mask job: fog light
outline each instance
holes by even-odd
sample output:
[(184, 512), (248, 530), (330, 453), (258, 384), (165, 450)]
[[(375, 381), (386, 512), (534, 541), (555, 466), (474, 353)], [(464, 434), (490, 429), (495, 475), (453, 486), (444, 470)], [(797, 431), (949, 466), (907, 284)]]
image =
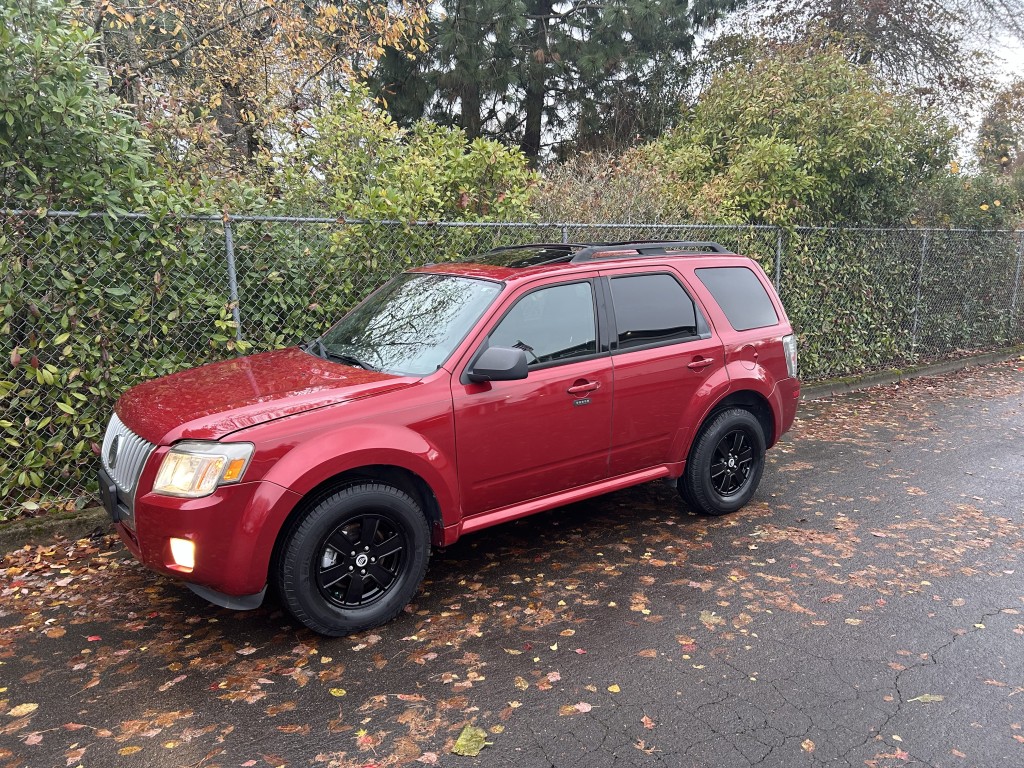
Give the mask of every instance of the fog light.
[(183, 570), (193, 571), (195, 563), (195, 544), (190, 540), (175, 538), (170, 538), (170, 546), (172, 557), (176, 566)]

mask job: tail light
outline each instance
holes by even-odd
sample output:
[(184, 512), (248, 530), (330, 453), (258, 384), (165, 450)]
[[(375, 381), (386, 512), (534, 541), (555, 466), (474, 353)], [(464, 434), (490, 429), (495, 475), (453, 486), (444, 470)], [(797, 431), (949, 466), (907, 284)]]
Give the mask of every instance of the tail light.
[(792, 378), (796, 378), (798, 374), (797, 345), (795, 334), (789, 334), (782, 338), (785, 353), (788, 375)]

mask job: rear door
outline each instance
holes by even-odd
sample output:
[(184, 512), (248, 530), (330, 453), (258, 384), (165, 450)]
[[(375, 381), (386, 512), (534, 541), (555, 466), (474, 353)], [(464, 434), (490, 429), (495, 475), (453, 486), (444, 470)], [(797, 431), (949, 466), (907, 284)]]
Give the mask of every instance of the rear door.
[[(613, 395), (612, 365), (598, 318), (596, 280), (579, 279), (568, 282), (551, 283), (517, 292), (476, 349), (452, 379), (459, 477), (464, 515), (479, 514), (601, 480), (607, 477)], [(471, 383), (463, 375), (473, 359), (488, 346), (512, 347), (526, 350), (529, 366), (528, 378), (518, 381)]]
[(653, 266), (629, 271), (607, 271), (602, 273), (612, 320), (611, 350), (615, 382), (615, 395), (609, 475), (615, 476), (683, 459), (685, 449), (696, 426), (687, 422), (686, 412), (692, 412), (691, 401), (706, 394), (708, 381), (723, 376), (723, 348), (677, 273), (669, 268)]

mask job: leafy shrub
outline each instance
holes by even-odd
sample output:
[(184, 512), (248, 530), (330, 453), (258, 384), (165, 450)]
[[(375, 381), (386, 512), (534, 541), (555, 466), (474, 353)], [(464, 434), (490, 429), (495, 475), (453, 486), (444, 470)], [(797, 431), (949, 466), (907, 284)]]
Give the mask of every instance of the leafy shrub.
[(547, 217), (575, 220), (599, 210), (606, 219), (629, 220), (637, 210), (665, 219), (708, 222), (795, 225), (834, 224), (888, 225), (905, 223), (912, 211), (916, 191), (923, 182), (944, 172), (951, 156), (952, 133), (940, 120), (887, 91), (867, 70), (853, 66), (837, 51), (810, 53), (796, 47), (765, 56), (748, 65), (737, 65), (714, 78), (676, 128), (654, 141), (637, 148), (603, 168), (587, 160), (554, 171), (538, 198)]
[(152, 188), (147, 143), (141, 136), (138, 125), (98, 81), (88, 54), (95, 43), (92, 31), (81, 25), (61, 3), (41, 3), (0, 0), (0, 141), (0, 200), (10, 207), (65, 206), (71, 208), (118, 211), (147, 205), (147, 194)]

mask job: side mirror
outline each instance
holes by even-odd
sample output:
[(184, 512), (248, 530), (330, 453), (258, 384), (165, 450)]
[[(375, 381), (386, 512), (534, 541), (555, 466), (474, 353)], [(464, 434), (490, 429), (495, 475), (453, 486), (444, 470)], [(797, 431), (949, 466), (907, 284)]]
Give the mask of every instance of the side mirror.
[(526, 379), (528, 374), (528, 365), (526, 353), (521, 349), (498, 347), (490, 347), (481, 354), (467, 373), (467, 378), (473, 382), (508, 381)]

